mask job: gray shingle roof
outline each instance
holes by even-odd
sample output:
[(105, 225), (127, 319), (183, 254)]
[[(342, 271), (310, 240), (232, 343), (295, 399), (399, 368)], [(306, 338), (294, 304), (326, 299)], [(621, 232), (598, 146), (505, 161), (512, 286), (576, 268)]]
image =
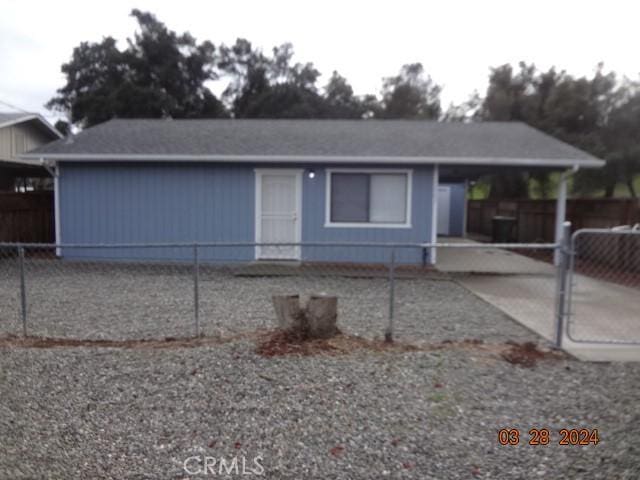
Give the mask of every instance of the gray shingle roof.
[(477, 163), (489, 164), (512, 160), (549, 161), (557, 160), (559, 164), (591, 164), (598, 167), (598, 161), (590, 155), (524, 124), (515, 122), (449, 123), (422, 121), (388, 120), (181, 120), (116, 119), (83, 131), (71, 140), (61, 139), (30, 152), (27, 156), (63, 159), (121, 159), (151, 158), (185, 160), (228, 158), (264, 158), (295, 157), (320, 161), (324, 158), (343, 159), (385, 158), (396, 161), (421, 159), (426, 162), (435, 159), (475, 159)]

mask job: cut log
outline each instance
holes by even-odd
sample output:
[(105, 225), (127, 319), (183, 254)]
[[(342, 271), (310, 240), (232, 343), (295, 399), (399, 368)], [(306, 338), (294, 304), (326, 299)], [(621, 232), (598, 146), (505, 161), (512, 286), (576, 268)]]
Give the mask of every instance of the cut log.
[(272, 300), (276, 315), (278, 328), (299, 333), (306, 338), (328, 338), (336, 335), (339, 331), (337, 327), (337, 297), (333, 297), (321, 295), (314, 295), (310, 297), (305, 308), (301, 308), (299, 295), (273, 295)]
[(277, 322), (278, 327), (284, 330), (298, 330), (303, 331), (307, 329), (304, 313), (300, 307), (299, 300), (299, 295), (287, 295), (283, 296), (279, 295), (273, 295), (272, 300), (276, 314)]
[(305, 311), (309, 331), (309, 335), (313, 338), (330, 338), (338, 333), (337, 324), (337, 297), (323, 296), (311, 296), (308, 301)]

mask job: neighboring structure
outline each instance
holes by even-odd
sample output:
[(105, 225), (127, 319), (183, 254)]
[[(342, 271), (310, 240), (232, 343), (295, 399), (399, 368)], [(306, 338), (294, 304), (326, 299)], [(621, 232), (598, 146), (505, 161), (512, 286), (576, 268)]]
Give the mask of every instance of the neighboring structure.
[(26, 162), (18, 157), (23, 153), (46, 144), (54, 140), (60, 139), (62, 135), (48, 122), (41, 115), (30, 113), (6, 113), (0, 112), (0, 191), (14, 191), (17, 179), (34, 178), (50, 178), (50, 175), (46, 169), (34, 162)]
[[(56, 170), (57, 242), (80, 244), (183, 242), (401, 242), (414, 243), (435, 242), (438, 229), (446, 235), (463, 235), (464, 227), (466, 181), (485, 174), (512, 169), (541, 169), (562, 170), (602, 166), (604, 162), (521, 123), (443, 123), (420, 121), (366, 120), (113, 120), (84, 131), (71, 139), (60, 140), (21, 156), (34, 161), (43, 161)], [(284, 247), (231, 247), (203, 250), (202, 260), (247, 261), (258, 259), (299, 259), (305, 261), (342, 261), (373, 262), (389, 260), (385, 249), (332, 249)], [(190, 251), (109, 250), (62, 251), (65, 256), (176, 257), (191, 255)], [(398, 261), (416, 263), (425, 260), (435, 264), (435, 251), (405, 250)], [(448, 201), (448, 209), (437, 206)]]

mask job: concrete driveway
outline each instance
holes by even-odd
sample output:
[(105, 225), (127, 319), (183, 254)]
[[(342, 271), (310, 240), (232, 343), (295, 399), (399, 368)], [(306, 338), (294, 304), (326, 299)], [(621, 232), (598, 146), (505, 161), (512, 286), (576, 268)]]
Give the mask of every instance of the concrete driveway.
[[(459, 283), (481, 298), (504, 312), (515, 320), (551, 342), (555, 341), (556, 279), (555, 267), (548, 263), (506, 250), (486, 248), (470, 239), (440, 239), (440, 243), (475, 243), (479, 248), (438, 248), (438, 270), (455, 276)], [(573, 298), (569, 323), (564, 330), (563, 349), (581, 359), (593, 361), (640, 361), (640, 290), (580, 275), (574, 275), (573, 280)], [(624, 345), (619, 342), (635, 341), (637, 345)]]
[(437, 267), (440, 271), (448, 273), (506, 274), (546, 275), (551, 276), (555, 275), (555, 269), (552, 265), (503, 249), (489, 248), (480, 243), (468, 239), (456, 238), (440, 238), (439, 243), (474, 245), (474, 248), (439, 248), (437, 252)]

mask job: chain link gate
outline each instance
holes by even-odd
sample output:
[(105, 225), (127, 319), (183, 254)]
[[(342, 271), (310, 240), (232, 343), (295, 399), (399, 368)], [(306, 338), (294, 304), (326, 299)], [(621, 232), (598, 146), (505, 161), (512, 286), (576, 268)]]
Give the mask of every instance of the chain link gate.
[(634, 227), (618, 227), (611, 229), (583, 229), (575, 231), (571, 237), (570, 250), (569, 285), (567, 300), (567, 336), (572, 342), (631, 345), (640, 344), (640, 229), (638, 225)]

